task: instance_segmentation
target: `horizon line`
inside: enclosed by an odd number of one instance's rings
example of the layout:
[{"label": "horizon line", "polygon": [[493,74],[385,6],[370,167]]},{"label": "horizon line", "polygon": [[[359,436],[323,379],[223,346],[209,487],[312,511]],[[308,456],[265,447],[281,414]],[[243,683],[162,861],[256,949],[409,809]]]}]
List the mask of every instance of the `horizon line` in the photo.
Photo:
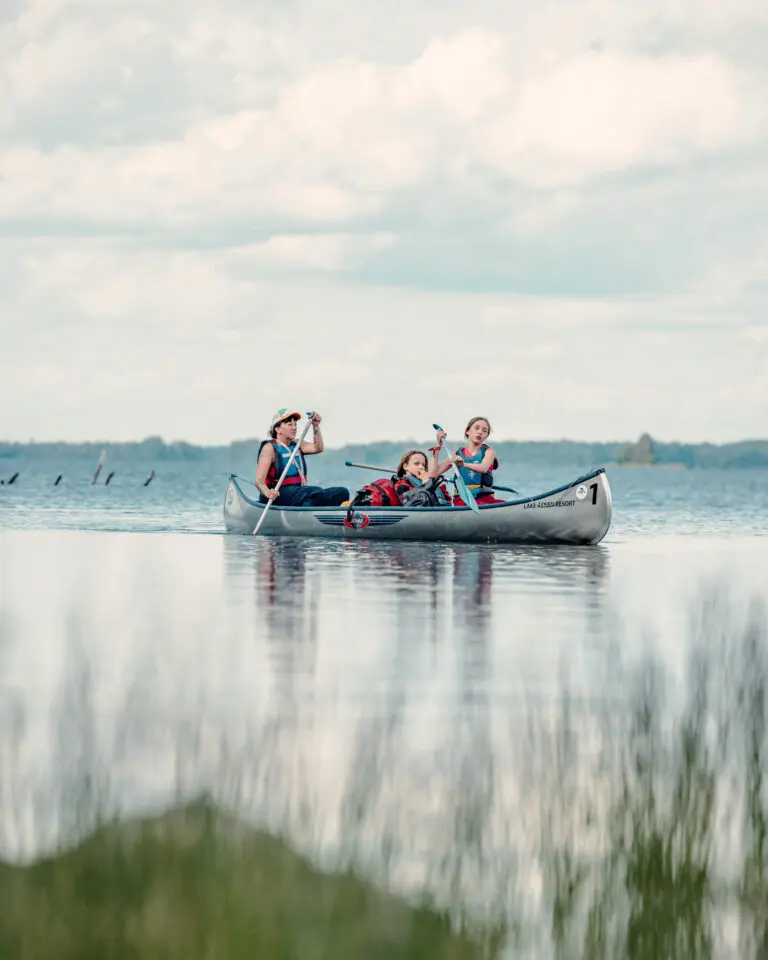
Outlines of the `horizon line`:
[{"label": "horizon line", "polygon": [[[0,439],[0,454],[5,447],[68,446],[138,446],[153,441],[158,441],[167,447],[183,446],[201,449],[226,449],[237,444],[258,443],[267,438],[258,436],[233,439],[226,443],[205,443],[179,439],[167,440],[158,434],[151,434],[139,440],[107,440],[103,439],[87,440],[36,440],[16,440]],[[768,443],[768,437],[746,437],[736,440],[717,441],[705,440],[662,440],[645,431],[635,440],[619,439],[597,440],[588,440],[565,437],[554,439],[494,439],[495,444],[550,444],[567,443],[585,445],[603,445],[636,444],[642,436],[649,436],[653,443],[668,446],[707,446],[720,447],[754,443],[760,444]],[[401,445],[427,443],[412,437],[407,438],[360,441],[347,441],[338,445],[326,445],[324,451],[342,450],[349,447],[366,447],[384,444]]]}]

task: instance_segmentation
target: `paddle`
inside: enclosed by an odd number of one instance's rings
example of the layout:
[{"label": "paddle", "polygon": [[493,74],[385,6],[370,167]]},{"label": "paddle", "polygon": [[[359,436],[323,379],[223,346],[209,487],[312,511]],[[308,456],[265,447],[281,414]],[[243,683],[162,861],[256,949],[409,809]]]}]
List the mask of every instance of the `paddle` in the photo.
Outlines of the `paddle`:
[{"label": "paddle", "polygon": [[[345,466],[355,468],[371,470],[384,474],[394,475],[395,471],[385,468],[372,465],[350,462],[352,461],[345,461]],[[493,487],[483,488],[489,491],[497,491],[510,492],[520,496],[519,491],[513,488],[494,484]]]},{"label": "paddle", "polygon": [[[456,466],[454,474],[451,478],[452,482],[455,482],[458,488],[459,495],[466,505],[470,507],[475,513],[479,515],[479,508],[472,493],[468,488],[458,468]],[[433,428],[438,432],[442,432],[442,428],[438,424],[433,424]]]},{"label": "paddle", "polygon": [[394,475],[396,471],[385,468],[364,464],[356,463],[349,461],[345,461],[345,466],[350,467],[372,470],[385,474]]},{"label": "paddle", "polygon": [[[279,490],[297,453],[300,449],[306,435],[312,423],[313,412],[307,412],[307,423],[298,441],[295,445],[287,462],[274,488],[275,492]],[[253,532],[253,536],[257,535],[271,506],[274,501],[270,499],[267,503],[257,524]]]},{"label": "paddle", "polygon": [[493,491],[497,491],[510,492],[520,496],[520,493],[516,489],[504,486],[493,484],[493,487],[482,488]]}]

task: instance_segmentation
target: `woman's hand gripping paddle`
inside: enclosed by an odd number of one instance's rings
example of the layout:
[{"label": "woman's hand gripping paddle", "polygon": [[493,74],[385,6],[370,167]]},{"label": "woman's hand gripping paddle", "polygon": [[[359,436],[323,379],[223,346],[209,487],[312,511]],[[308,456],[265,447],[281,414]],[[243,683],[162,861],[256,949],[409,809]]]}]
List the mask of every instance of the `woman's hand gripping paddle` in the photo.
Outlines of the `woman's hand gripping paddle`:
[{"label": "woman's hand gripping paddle", "polygon": [[[473,495],[467,486],[458,468],[459,467],[455,467],[455,474],[450,479],[456,483],[460,497],[464,502],[474,512],[479,515],[479,508]],[[443,432],[441,427],[434,423],[432,428],[439,432]]]},{"label": "woman's hand gripping paddle", "polygon": [[[307,412],[307,422],[298,441],[294,447],[288,460],[274,488],[275,492],[279,490],[297,453],[300,449],[306,435],[312,423],[312,412]],[[254,536],[258,534],[270,507],[272,506],[273,501],[269,499],[253,532]]]}]

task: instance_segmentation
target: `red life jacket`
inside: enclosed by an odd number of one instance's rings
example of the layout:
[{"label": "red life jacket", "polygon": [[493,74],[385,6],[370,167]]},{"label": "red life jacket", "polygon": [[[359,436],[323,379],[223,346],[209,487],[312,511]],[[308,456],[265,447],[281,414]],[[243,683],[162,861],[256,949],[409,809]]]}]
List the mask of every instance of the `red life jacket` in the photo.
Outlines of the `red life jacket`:
[{"label": "red life jacket", "polygon": [[390,506],[400,506],[401,502],[396,489],[396,485],[391,477],[381,478],[366,485],[359,490],[352,501],[352,505],[357,505],[355,501],[363,502],[367,506],[375,507]]},{"label": "red life jacket", "polygon": [[400,495],[406,491],[414,488],[415,485],[407,475],[396,478],[394,482],[394,488],[398,498],[398,504],[400,504]]},{"label": "red life jacket", "polygon": [[[276,440],[270,439],[261,442],[258,453],[259,457],[263,448],[267,444],[271,444],[275,453],[274,459],[270,465],[265,482],[270,489],[274,489],[291,454],[286,454]],[[306,463],[303,452],[299,449],[293,461],[291,471],[283,482],[283,486],[302,484],[302,478],[307,476]],[[296,445],[295,441],[290,444],[290,448]]]}]

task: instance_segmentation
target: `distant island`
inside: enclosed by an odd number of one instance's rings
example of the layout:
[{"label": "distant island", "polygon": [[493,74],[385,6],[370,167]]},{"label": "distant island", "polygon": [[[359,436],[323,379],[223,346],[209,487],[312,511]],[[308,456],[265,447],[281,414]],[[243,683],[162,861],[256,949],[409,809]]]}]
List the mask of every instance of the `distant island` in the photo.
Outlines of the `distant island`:
[{"label": "distant island", "polygon": [[[549,468],[562,466],[590,468],[597,465],[614,466],[745,469],[750,468],[768,468],[768,440],[751,440],[722,444],[694,444],[658,442],[645,432],[636,442],[530,441],[501,441],[493,443],[502,462]],[[165,442],[159,435],[137,442],[113,443],[108,442],[70,443],[61,442],[29,443],[0,442],[0,461],[51,461],[81,459],[96,462],[104,450],[111,461],[151,464],[173,461],[212,463],[225,469],[238,464],[255,464],[260,439],[247,439],[220,446],[202,446],[182,442]],[[365,462],[386,466],[396,462],[402,451],[412,446],[428,447],[432,440],[408,440],[348,445],[339,448],[328,448],[327,453],[335,459]]]},{"label": "distant island", "polygon": [[[659,452],[658,446],[649,434],[643,433],[636,443],[629,443],[617,448],[614,457],[614,466],[656,467],[668,467],[685,468],[689,465],[683,462],[667,460]],[[723,467],[739,466],[740,464],[734,463],[732,457],[724,463],[717,465]],[[703,465],[712,465],[708,463]]]}]

